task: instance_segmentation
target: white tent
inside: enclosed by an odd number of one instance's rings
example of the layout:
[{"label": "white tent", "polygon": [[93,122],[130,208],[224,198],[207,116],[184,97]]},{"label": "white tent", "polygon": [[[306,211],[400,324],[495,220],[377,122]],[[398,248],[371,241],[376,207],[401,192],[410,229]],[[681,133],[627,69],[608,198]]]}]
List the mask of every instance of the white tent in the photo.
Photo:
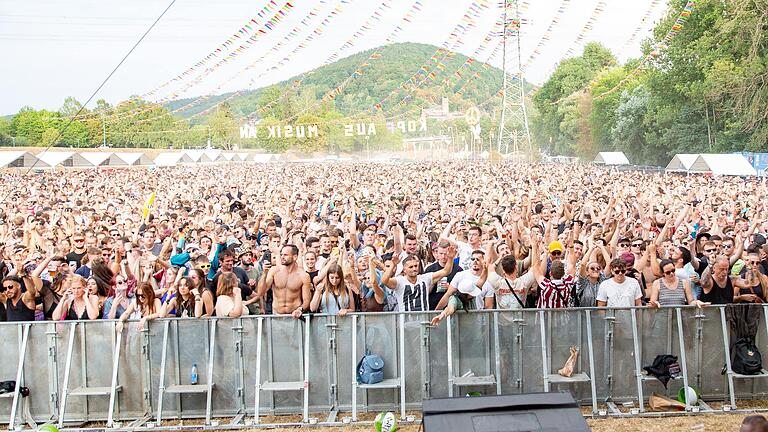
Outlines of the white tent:
[{"label": "white tent", "polygon": [[607,165],[627,165],[631,164],[623,152],[600,152],[596,157],[593,162],[596,164]]},{"label": "white tent", "polygon": [[666,171],[680,171],[685,172],[689,171],[691,167],[699,155],[700,154],[676,154],[666,167]]},{"label": "white tent", "polygon": [[237,161],[246,161],[248,157],[248,153],[242,152],[238,152],[240,153],[235,153],[236,158],[234,159]]},{"label": "white tent", "polygon": [[277,155],[273,154],[260,154],[256,153],[251,156],[251,161],[259,163],[263,163],[274,162],[278,160],[278,159]]},{"label": "white tent", "polygon": [[203,151],[203,152],[208,159],[213,162],[224,162],[227,160],[223,158],[222,157],[222,150],[216,149],[207,149]]},{"label": "white tent", "polygon": [[143,152],[116,152],[115,155],[124,161],[127,165],[132,166],[148,166],[153,165],[153,160]]},{"label": "white tent", "polygon": [[34,155],[28,152],[22,151],[0,151],[0,168],[48,168],[51,166]]},{"label": "white tent", "polygon": [[129,165],[122,159],[118,157],[115,153],[111,152],[82,152],[81,156],[94,166],[106,166],[110,167],[125,166]]},{"label": "white tent", "polygon": [[757,175],[756,171],[742,154],[700,154],[693,163],[690,168],[690,172],[703,173],[710,173],[714,175],[753,176]]},{"label": "white tent", "polygon": [[191,164],[195,162],[185,153],[181,152],[165,152],[159,154],[154,160],[154,164],[157,166],[175,166],[185,164]]},{"label": "white tent", "polygon": [[210,163],[214,161],[208,156],[204,150],[184,150],[183,152],[191,159],[193,163]]},{"label": "white tent", "polygon": [[238,158],[237,158],[235,153],[226,152],[222,152],[217,161],[234,162],[239,162],[242,160]]},{"label": "white tent", "polygon": [[36,156],[42,161],[52,167],[62,166],[63,167],[68,167],[87,168],[95,166],[81,155],[83,154],[70,151],[44,151]]}]

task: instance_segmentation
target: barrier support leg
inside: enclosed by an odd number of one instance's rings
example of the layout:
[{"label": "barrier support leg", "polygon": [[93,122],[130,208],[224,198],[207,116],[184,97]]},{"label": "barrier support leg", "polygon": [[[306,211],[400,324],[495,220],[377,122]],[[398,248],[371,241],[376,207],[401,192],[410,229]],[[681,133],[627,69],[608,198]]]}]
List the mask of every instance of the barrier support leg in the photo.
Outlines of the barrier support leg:
[{"label": "barrier support leg", "polygon": [[[118,377],[119,360],[120,356],[122,336],[122,332],[118,332],[113,353],[113,363],[112,376],[110,386],[110,395],[108,412],[107,427],[110,428],[114,426],[114,414],[116,403],[116,392]],[[114,324],[113,331],[116,331],[116,321]]]},{"label": "barrier support leg", "polygon": [[167,353],[167,347],[170,321],[166,320],[163,324],[163,339],[161,355],[161,360],[159,384],[158,394],[157,415],[157,426],[160,426],[162,421],[162,413],[163,399],[165,388],[166,361]]},{"label": "barrier support leg", "polygon": [[639,340],[637,318],[635,308],[630,311],[631,315],[632,333],[634,353],[635,373],[640,413],[644,411],[644,398],[643,385],[642,381],[643,379],[641,372],[642,371],[641,364],[641,354],[639,346]]},{"label": "barrier support leg", "polygon": [[310,386],[309,377],[309,346],[310,324],[310,316],[305,314],[304,325],[303,364],[303,421],[308,424],[309,420],[309,384]]},{"label": "barrier support leg", "polygon": [[592,335],[591,314],[591,310],[585,310],[586,318],[587,335],[590,375],[591,378],[590,382],[592,401],[592,413],[594,414],[598,412],[597,404],[596,377],[595,373],[593,339]]},{"label": "barrier support leg", "polygon": [[59,411],[58,428],[63,428],[65,410],[68,391],[71,363],[74,346],[74,338],[78,323],[75,322],[70,325],[69,341],[66,361],[65,364],[65,372]]},{"label": "barrier support leg", "polygon": [[404,315],[400,313],[398,317],[399,321],[399,350],[400,354],[399,359],[400,363],[399,367],[400,383],[400,402],[401,420],[405,420],[406,416],[405,407],[406,390],[405,389],[405,352],[404,329],[405,326],[404,321]]},{"label": "barrier support leg", "polygon": [[727,322],[725,314],[725,307],[720,308],[721,325],[723,340],[725,357],[727,381],[729,390],[730,404],[732,409],[736,409],[735,392],[733,381],[733,373],[730,356],[730,346]]},{"label": "barrier support leg", "polygon": [[357,373],[356,369],[357,361],[357,326],[358,316],[353,314],[352,317],[352,327],[351,332],[352,338],[351,342],[352,362],[351,362],[353,370],[352,377],[352,421],[357,422]]},{"label": "barrier support leg", "polygon": [[[687,362],[686,358],[685,345],[683,336],[683,332],[682,319],[681,309],[679,307],[675,309],[677,324],[677,329],[679,346],[680,356],[680,364],[682,371],[683,378],[685,391],[687,392],[687,388],[689,387],[689,383],[687,369]],[[686,411],[690,411],[691,407],[688,396],[685,399],[685,406]]]},{"label": "barrier support leg", "polygon": [[542,362],[542,373],[544,388],[544,392],[550,392],[550,387],[549,383],[548,356],[546,346],[545,319],[545,315],[543,310],[538,312],[539,317],[540,329],[541,348]]},{"label": "barrier support leg", "polygon": [[257,338],[256,357],[257,359],[255,376],[256,374],[255,393],[255,403],[254,424],[259,424],[260,404],[261,373],[262,353],[262,340],[263,324],[264,318],[260,317],[257,322]]},{"label": "barrier support leg", "polygon": [[217,318],[212,318],[210,324],[210,334],[209,353],[207,377],[207,389],[206,412],[206,417],[205,424],[211,426],[212,404],[213,374],[216,342]]},{"label": "barrier support leg", "polygon": [[19,403],[20,389],[23,384],[23,369],[31,323],[25,323],[21,329],[21,335],[19,349],[19,355],[15,385],[13,396],[9,426],[9,430],[14,430],[16,425],[16,417]]}]

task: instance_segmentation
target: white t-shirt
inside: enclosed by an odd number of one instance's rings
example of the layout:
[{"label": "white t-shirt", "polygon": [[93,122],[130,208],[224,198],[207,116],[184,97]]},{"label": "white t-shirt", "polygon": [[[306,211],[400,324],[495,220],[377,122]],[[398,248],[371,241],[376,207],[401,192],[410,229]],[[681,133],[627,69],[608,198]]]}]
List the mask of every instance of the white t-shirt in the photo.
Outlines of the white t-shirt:
[{"label": "white t-shirt", "polygon": [[397,300],[397,312],[414,311],[429,311],[428,293],[432,285],[432,280],[433,272],[422,274],[417,276],[415,285],[413,284],[404,276],[398,276],[393,279],[398,283],[394,290],[394,294]]},{"label": "white t-shirt", "polygon": [[458,241],[456,242],[459,261],[459,265],[463,268],[469,268],[471,263],[471,259],[473,248],[467,243]]},{"label": "white t-shirt", "polygon": [[604,280],[599,286],[596,300],[606,302],[608,307],[631,307],[635,305],[635,300],[642,297],[640,286],[636,279],[632,278],[626,277],[624,282],[619,284],[612,278]]},{"label": "white t-shirt", "polygon": [[[534,273],[530,271],[510,282],[507,286],[506,279],[494,272],[488,275],[488,279],[494,289],[496,296],[496,307],[499,309],[522,309],[521,301],[525,305],[527,294],[532,288],[536,286],[536,279]],[[516,298],[510,289],[510,285],[518,297]],[[517,299],[519,297],[520,303]]]},{"label": "white t-shirt", "polygon": [[[473,291],[476,287],[476,282],[481,278],[478,276],[473,274],[471,270],[465,270],[458,273],[451,282],[451,286],[455,287],[461,292],[468,293]],[[484,298],[490,297],[494,297],[495,294],[492,285],[486,280],[481,289],[481,294],[474,299],[476,304],[476,310],[484,309]]]}]

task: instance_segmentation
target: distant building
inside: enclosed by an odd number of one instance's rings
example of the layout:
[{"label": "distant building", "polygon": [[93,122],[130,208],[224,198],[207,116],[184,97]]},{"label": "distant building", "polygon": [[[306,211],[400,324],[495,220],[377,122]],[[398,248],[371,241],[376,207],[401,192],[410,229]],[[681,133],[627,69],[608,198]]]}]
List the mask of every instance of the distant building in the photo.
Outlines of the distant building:
[{"label": "distant building", "polygon": [[423,108],[421,112],[421,119],[432,119],[444,121],[445,120],[451,120],[459,118],[463,118],[464,114],[463,112],[451,112],[450,110],[449,101],[447,97],[443,97],[441,103],[428,108]]}]

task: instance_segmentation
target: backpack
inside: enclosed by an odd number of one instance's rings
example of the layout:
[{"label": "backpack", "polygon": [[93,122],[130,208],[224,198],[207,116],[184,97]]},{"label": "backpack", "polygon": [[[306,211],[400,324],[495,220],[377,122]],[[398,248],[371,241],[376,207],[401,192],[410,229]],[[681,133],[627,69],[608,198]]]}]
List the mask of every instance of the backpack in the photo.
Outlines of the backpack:
[{"label": "backpack", "polygon": [[362,357],[357,366],[357,382],[360,384],[375,384],[383,381],[384,377],[383,368],[384,370],[384,361],[379,355],[373,354],[366,350],[366,354]]},{"label": "backpack", "polygon": [[746,338],[741,338],[734,345],[731,352],[732,358],[732,368],[733,372],[744,375],[753,375],[760,374],[762,370],[762,362],[761,355],[754,343],[752,339]]}]

